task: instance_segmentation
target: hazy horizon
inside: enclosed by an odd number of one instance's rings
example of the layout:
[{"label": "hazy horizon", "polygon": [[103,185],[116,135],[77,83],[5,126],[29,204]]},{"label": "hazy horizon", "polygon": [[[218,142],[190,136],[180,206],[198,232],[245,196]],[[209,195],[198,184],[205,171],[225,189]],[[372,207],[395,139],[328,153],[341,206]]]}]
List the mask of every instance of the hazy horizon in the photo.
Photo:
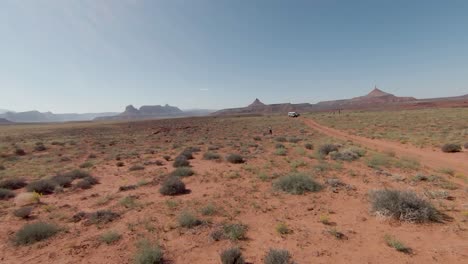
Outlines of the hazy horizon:
[{"label": "hazy horizon", "polygon": [[7,0],[0,3],[0,54],[0,108],[19,112],[33,110],[60,113],[122,112],[126,105],[170,105],[185,109],[219,109],[245,106],[257,98],[266,103],[315,103],[320,101],[350,98],[366,94],[376,85],[382,90],[396,95],[423,98],[454,96],[468,94],[468,1],[390,1],[294,1],[264,0],[250,1],[204,0],[194,1],[174,0],[168,1],[133,0],[117,1],[69,0],[19,1]]}]

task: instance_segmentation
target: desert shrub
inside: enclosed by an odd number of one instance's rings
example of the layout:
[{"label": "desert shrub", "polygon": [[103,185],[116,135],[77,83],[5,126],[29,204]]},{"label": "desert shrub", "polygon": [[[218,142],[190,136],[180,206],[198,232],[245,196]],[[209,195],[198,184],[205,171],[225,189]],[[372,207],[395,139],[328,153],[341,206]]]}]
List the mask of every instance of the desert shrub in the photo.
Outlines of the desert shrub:
[{"label": "desert shrub", "polygon": [[80,222],[82,220],[83,220],[88,217],[88,214],[82,211],[81,211],[77,213],[72,216],[71,221],[75,223]]},{"label": "desert shrub", "polygon": [[187,190],[184,183],[177,177],[168,177],[162,184],[161,188],[159,190],[160,193],[164,195],[174,195],[183,194],[187,192]]},{"label": "desert shrub", "polygon": [[4,165],[0,165],[0,171],[6,170],[6,167]]},{"label": "desert shrub", "polygon": [[82,179],[91,175],[87,172],[82,170],[75,169],[77,170],[73,170],[62,175],[72,178],[73,180],[78,179]]},{"label": "desert shrub", "polygon": [[442,149],[441,147],[442,151],[446,153],[450,153],[461,152],[462,150],[462,148],[460,144],[449,143],[444,145],[443,144]]},{"label": "desert shrub", "polygon": [[254,135],[253,140],[257,141],[261,141],[261,137],[259,136],[255,136]]},{"label": "desert shrub", "polygon": [[324,156],[328,155],[329,153],[334,151],[338,151],[338,146],[334,144],[327,144],[320,146],[318,151],[320,152],[318,153]]},{"label": "desert shrub", "polygon": [[34,148],[34,150],[39,152],[44,151],[47,149],[42,142],[38,142],[38,144],[37,142]]},{"label": "desert shrub", "polygon": [[94,166],[92,162],[91,162],[88,161],[83,163],[78,167],[83,168],[90,168]]},{"label": "desert shrub", "polygon": [[190,166],[190,162],[188,160],[186,156],[180,155],[176,157],[173,163],[173,167],[177,168],[178,167],[186,167]]},{"label": "desert shrub", "polygon": [[139,204],[134,196],[127,196],[121,199],[120,198],[119,204],[125,207],[126,208],[134,208],[138,206],[139,206]]},{"label": "desert shrub", "polygon": [[229,154],[226,158],[227,161],[231,163],[236,164],[244,163],[244,160],[242,156],[238,154]]},{"label": "desert shrub", "polygon": [[188,149],[185,149],[181,152],[179,156],[185,156],[187,160],[188,159],[189,160],[194,158],[193,155],[193,151],[191,149],[187,148]]},{"label": "desert shrub", "polygon": [[63,142],[54,141],[50,143],[52,144],[51,145],[57,146],[55,145],[61,146],[65,146],[65,143]]},{"label": "desert shrub", "polygon": [[208,146],[208,151],[213,151],[221,149],[219,148],[221,147],[214,145]]},{"label": "desert shrub", "polygon": [[279,148],[275,150],[274,154],[280,156],[286,156],[287,154],[287,150],[284,148]]},{"label": "desert shrub", "polygon": [[303,194],[307,192],[315,192],[321,190],[322,186],[313,180],[308,176],[304,174],[293,174],[281,177],[273,183],[274,189],[289,193],[298,195]]},{"label": "desert shrub", "polygon": [[121,239],[122,236],[118,233],[114,231],[109,231],[104,233],[100,236],[100,240],[105,243],[109,245],[114,243]]},{"label": "desert shrub", "polygon": [[377,169],[383,166],[384,167],[389,167],[391,164],[391,158],[390,156],[385,154],[378,153],[374,155],[368,160],[367,161],[367,166],[372,168]]},{"label": "desert shrub", "polygon": [[222,264],[244,264],[245,262],[242,256],[242,254],[239,248],[238,247],[235,247],[224,250],[220,255],[220,256]]},{"label": "desert shrub", "polygon": [[118,161],[116,164],[117,167],[124,167],[125,165],[125,163],[121,161]]},{"label": "desert shrub", "polygon": [[309,143],[307,143],[303,146],[307,149],[310,150],[314,149],[314,148],[313,144]]},{"label": "desert shrub", "polygon": [[247,226],[246,226],[242,224],[227,224],[223,226],[223,236],[229,239],[234,241],[239,240],[245,239],[245,235],[247,231]]},{"label": "desert shrub", "polygon": [[169,175],[173,176],[182,177],[186,177],[194,175],[196,173],[189,167],[178,167]]},{"label": "desert shrub", "polygon": [[468,150],[468,142],[464,144],[464,148]]},{"label": "desert shrub", "polygon": [[89,154],[88,157],[88,159],[93,159],[97,158],[96,154]]},{"label": "desert shrub", "polygon": [[286,250],[270,249],[267,253],[264,260],[264,264],[288,264],[292,263],[290,261],[291,257],[290,253]]},{"label": "desert shrub", "polygon": [[334,160],[351,161],[357,160],[365,154],[365,151],[357,148],[347,148],[349,149],[344,149],[340,151],[334,151],[330,153],[330,157]]},{"label": "desert shrub", "polygon": [[163,158],[164,160],[169,161],[171,160],[171,156],[169,155],[164,155]]},{"label": "desert shrub", "polygon": [[208,205],[202,208],[201,211],[202,215],[209,216],[214,215],[216,212],[216,207],[214,205],[210,204],[208,204]]},{"label": "desert shrub", "polygon": [[162,249],[158,246],[151,243],[148,241],[144,240],[139,243],[137,252],[136,253],[134,257],[134,263],[137,264],[163,264],[163,253]]},{"label": "desert shrub", "polygon": [[15,150],[15,154],[18,156],[22,156],[26,155],[26,153],[23,149],[19,148],[16,148]]},{"label": "desert shrub", "polygon": [[120,216],[119,214],[114,212],[110,210],[99,210],[95,212],[90,214],[89,217],[89,222],[93,224],[106,224],[111,222],[119,218]]},{"label": "desert shrub", "polygon": [[15,193],[12,191],[8,189],[6,189],[0,188],[0,200],[5,200],[15,197]]},{"label": "desert shrub", "polygon": [[65,188],[71,187],[72,181],[74,180],[70,177],[65,175],[57,175],[53,177],[52,178],[51,180],[58,186]]},{"label": "desert shrub", "polygon": [[275,143],[275,148],[278,149],[285,149],[285,145],[281,144],[282,143],[277,143],[276,145]]},{"label": "desert shrub", "polygon": [[0,182],[0,188],[14,190],[22,188],[26,186],[27,184],[25,180],[16,178],[10,178],[12,179],[7,179]]},{"label": "desert shrub", "polygon": [[15,210],[13,213],[14,216],[25,219],[29,218],[33,210],[33,207],[31,206],[26,206]]},{"label": "desert shrub", "polygon": [[278,136],[280,137],[276,137],[275,140],[278,142],[287,142],[287,139],[283,136]]},{"label": "desert shrub", "polygon": [[276,230],[278,233],[283,235],[291,233],[291,231],[285,223],[280,223],[276,226]]},{"label": "desert shrub", "polygon": [[293,143],[297,143],[303,140],[300,138],[294,137],[292,137],[288,139],[288,142]]},{"label": "desert shrub", "polygon": [[119,191],[127,191],[136,189],[138,186],[136,185],[128,185],[124,186],[121,186],[119,187]]},{"label": "desert shrub", "polygon": [[90,176],[88,176],[84,178],[77,182],[76,187],[82,189],[89,189],[93,186],[99,183],[99,182],[96,177]]},{"label": "desert shrub", "polygon": [[140,165],[134,165],[130,167],[129,170],[129,171],[133,171],[144,170],[145,168],[144,166]]},{"label": "desert shrub", "polygon": [[217,153],[210,152],[206,152],[205,154],[204,152],[203,159],[208,160],[219,160],[221,159],[221,155]]},{"label": "desert shrub", "polygon": [[420,198],[414,192],[408,191],[389,190],[385,189],[372,192],[371,195],[372,211],[380,214],[398,219],[402,221],[417,222],[417,223],[433,221],[441,221],[441,214],[428,202]]},{"label": "desert shrub", "polygon": [[210,237],[215,241],[219,241],[225,238],[223,230],[219,229],[218,229],[214,230],[214,231],[210,233]]},{"label": "desert shrub", "polygon": [[181,227],[190,228],[194,228],[192,227],[198,226],[202,224],[202,221],[196,218],[195,216],[188,212],[182,212],[182,213],[178,218],[178,222]]},{"label": "desert shrub", "polygon": [[396,250],[407,254],[411,254],[412,253],[412,249],[406,246],[401,242],[393,237],[388,235],[385,235],[384,239],[387,245],[391,247],[396,249]]},{"label": "desert shrub", "polygon": [[47,179],[43,179],[45,180],[40,180],[29,183],[26,187],[27,191],[30,192],[36,192],[42,194],[51,194],[53,193],[56,186],[56,184],[53,180]]},{"label": "desert shrub", "polygon": [[42,222],[35,222],[37,223],[26,224],[16,233],[15,238],[15,243],[19,245],[26,245],[35,243],[46,239],[55,235],[60,229],[55,225]]}]

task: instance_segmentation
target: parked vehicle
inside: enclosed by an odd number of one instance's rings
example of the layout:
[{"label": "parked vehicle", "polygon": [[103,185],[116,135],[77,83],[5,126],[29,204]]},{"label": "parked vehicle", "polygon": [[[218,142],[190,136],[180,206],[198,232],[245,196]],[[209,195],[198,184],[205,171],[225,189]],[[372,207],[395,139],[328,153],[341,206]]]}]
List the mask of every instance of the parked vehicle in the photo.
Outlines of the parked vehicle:
[{"label": "parked vehicle", "polygon": [[295,112],[288,112],[288,116],[291,117],[298,117],[301,115],[299,113]]}]

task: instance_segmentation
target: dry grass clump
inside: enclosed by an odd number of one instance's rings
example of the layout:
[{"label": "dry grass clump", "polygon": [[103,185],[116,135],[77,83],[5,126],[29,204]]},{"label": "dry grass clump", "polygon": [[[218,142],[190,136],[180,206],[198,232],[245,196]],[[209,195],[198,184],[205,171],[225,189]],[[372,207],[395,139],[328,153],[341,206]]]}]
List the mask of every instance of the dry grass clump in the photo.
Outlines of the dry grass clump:
[{"label": "dry grass clump", "polygon": [[7,200],[11,198],[15,197],[15,193],[12,191],[8,189],[6,189],[0,188],[0,200]]},{"label": "dry grass clump", "polygon": [[163,252],[161,248],[157,245],[152,244],[152,243],[147,240],[143,240],[138,243],[137,247],[138,249],[134,257],[134,263],[137,264],[162,264],[164,263],[163,258]]},{"label": "dry grass clump", "polygon": [[179,177],[170,176],[162,184],[161,188],[159,190],[160,193],[164,195],[175,195],[184,194],[188,191],[187,190],[184,183],[181,181]]},{"label": "dry grass clump", "polygon": [[441,149],[442,151],[446,153],[450,153],[461,152],[462,150],[462,148],[460,144],[448,143],[449,144],[444,144]]},{"label": "dry grass clump", "polygon": [[208,160],[219,160],[221,159],[221,155],[217,153],[211,152],[206,152],[205,154],[204,152],[203,159]]},{"label": "dry grass clump", "polygon": [[330,156],[333,160],[352,161],[356,160],[365,155],[365,150],[364,150],[357,148],[351,147],[353,148],[342,149],[344,150],[330,152]]},{"label": "dry grass clump", "polygon": [[322,186],[307,175],[298,173],[299,174],[292,174],[281,177],[273,183],[273,188],[278,190],[292,194],[299,195],[303,194],[307,192],[315,192],[321,190]]},{"label": "dry grass clump", "polygon": [[109,231],[104,233],[100,236],[100,240],[105,243],[109,245],[114,243],[121,239],[122,237],[123,236],[114,231]]},{"label": "dry grass clump", "polygon": [[386,189],[384,190],[378,190],[371,193],[372,211],[382,215],[392,217],[404,221],[420,223],[433,221],[437,222],[441,221],[441,214],[428,202],[420,198],[416,193],[409,191],[390,190]]},{"label": "dry grass clump", "polygon": [[99,183],[98,179],[92,176],[88,176],[84,178],[77,182],[76,187],[76,188],[85,189],[89,189],[93,186]]},{"label": "dry grass clump", "polygon": [[26,187],[27,191],[30,192],[36,192],[42,194],[51,194],[54,192],[56,185],[56,184],[53,180],[49,179],[42,179],[44,180],[40,180],[29,183]]},{"label": "dry grass clump", "polygon": [[17,178],[10,178],[12,179],[7,179],[0,182],[0,188],[12,190],[20,189],[26,186],[27,184],[25,180]]},{"label": "dry grass clump", "polygon": [[14,240],[17,245],[26,245],[35,243],[46,239],[53,236],[59,232],[59,228],[55,225],[42,222],[37,222],[35,223],[27,224],[22,227],[16,234]]},{"label": "dry grass clump", "polygon": [[291,257],[290,253],[286,250],[270,249],[267,253],[264,260],[264,264],[292,264]]},{"label": "dry grass clump", "polygon": [[187,177],[192,176],[196,173],[189,167],[178,167],[170,174],[171,176],[182,177]]},{"label": "dry grass clump", "polygon": [[245,262],[242,256],[242,254],[239,248],[238,247],[235,247],[224,250],[220,255],[220,256],[222,264],[244,264]]},{"label": "dry grass clump", "polygon": [[119,218],[120,216],[119,214],[114,212],[110,210],[99,210],[95,212],[88,215],[86,216],[89,218],[89,222],[92,224],[106,224],[111,222]]},{"label": "dry grass clump", "polygon": [[332,144],[326,144],[321,146],[320,146],[318,151],[320,155],[321,155],[325,156],[334,151],[338,151],[339,148],[338,145]]},{"label": "dry grass clump", "polygon": [[30,206],[26,206],[15,210],[13,213],[14,216],[24,219],[28,219],[30,216],[32,212],[34,207]]},{"label": "dry grass clump", "polygon": [[240,164],[245,162],[242,156],[238,154],[229,154],[226,158],[227,161],[233,164]]},{"label": "dry grass clump", "polygon": [[403,244],[402,242],[393,237],[389,235],[385,235],[384,239],[387,245],[395,249],[400,252],[402,252],[406,254],[410,254],[412,253],[412,249]]},{"label": "dry grass clump", "polygon": [[190,228],[192,228],[201,225],[203,222],[197,218],[192,214],[188,212],[182,212],[182,213],[178,218],[178,222],[181,227]]},{"label": "dry grass clump", "polygon": [[190,162],[188,161],[187,157],[183,155],[180,155],[176,157],[173,163],[173,167],[177,168],[178,167],[188,167],[190,166]]}]

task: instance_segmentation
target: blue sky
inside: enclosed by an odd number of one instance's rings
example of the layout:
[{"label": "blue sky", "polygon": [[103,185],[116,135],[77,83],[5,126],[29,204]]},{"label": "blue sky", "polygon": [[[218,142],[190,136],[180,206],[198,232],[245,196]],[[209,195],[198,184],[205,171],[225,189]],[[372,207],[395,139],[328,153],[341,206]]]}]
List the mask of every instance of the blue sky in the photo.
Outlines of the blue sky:
[{"label": "blue sky", "polygon": [[216,109],[247,105],[257,97],[266,103],[292,102],[297,103],[346,98],[362,95],[370,91],[375,84],[383,90],[403,96],[414,96],[420,98],[468,94],[468,1],[402,1],[266,0],[98,0],[2,0],[0,4],[0,107],[18,111],[36,109],[41,111],[66,112],[86,112],[121,111],[126,105],[169,104],[185,108],[207,108]]}]

